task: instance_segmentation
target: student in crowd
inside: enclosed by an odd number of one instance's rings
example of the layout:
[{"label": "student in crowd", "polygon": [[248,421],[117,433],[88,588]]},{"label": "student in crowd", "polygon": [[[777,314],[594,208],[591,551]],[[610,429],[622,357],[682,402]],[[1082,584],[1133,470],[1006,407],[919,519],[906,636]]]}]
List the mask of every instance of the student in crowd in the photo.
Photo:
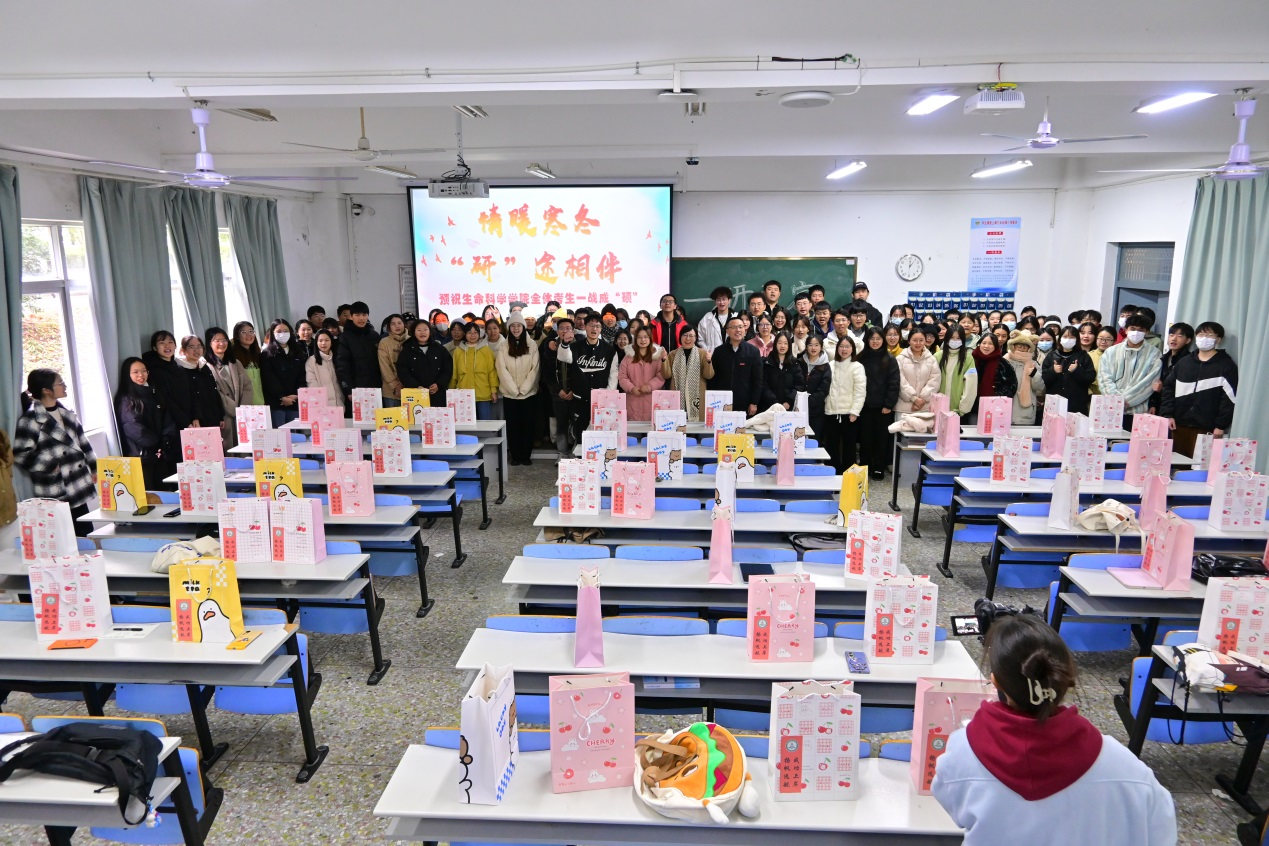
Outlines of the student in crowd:
[{"label": "student in crowd", "polygon": [[659,354],[654,350],[651,330],[643,326],[635,333],[632,353],[622,359],[619,366],[619,386],[627,396],[627,407],[628,421],[652,421],[652,392],[661,389],[664,384],[662,359],[663,351]]},{"label": "student in crowd", "polygon": [[434,339],[439,343],[443,343],[448,336],[450,321],[447,313],[439,309],[434,309],[429,315],[429,322],[432,327]]},{"label": "student in crowd", "polygon": [[1164,343],[1162,338],[1153,330],[1157,319],[1154,310],[1148,307],[1139,307],[1134,315],[1144,320],[1146,328],[1146,333],[1145,344],[1154,347],[1162,356],[1164,349]]},{"label": "student in crowd", "polygon": [[858,300],[848,308],[848,316],[849,324],[846,330],[857,350],[862,348],[863,337],[865,329],[868,328],[868,308]]},{"label": "student in crowd", "polygon": [[795,357],[801,357],[804,353],[807,339],[811,336],[812,332],[810,318],[799,316],[794,319],[791,329],[791,350]]},{"label": "student in crowd", "polygon": [[833,311],[831,306],[826,300],[822,300],[814,306],[813,315],[812,332],[822,340],[826,338],[833,331],[832,320]]},{"label": "student in crowd", "polygon": [[1150,768],[1111,737],[1102,735],[1075,707],[1061,704],[1076,682],[1076,662],[1062,639],[1037,615],[1021,614],[997,620],[986,635],[986,660],[1001,701],[982,704],[964,729],[953,730],[943,755],[939,757],[931,792],[957,825],[965,829],[965,846],[988,846],[1054,842],[1057,831],[1063,843],[1095,843],[1108,846],[1173,846],[1177,837],[1173,796],[1157,782]]},{"label": "student in crowd", "polygon": [[992,329],[992,333],[996,338],[1000,347],[1004,349],[1007,345],[1012,332],[1001,323]]},{"label": "student in crowd", "polygon": [[337,374],[334,366],[333,351],[334,340],[327,330],[320,330],[315,339],[315,352],[304,361],[305,380],[307,388],[325,388],[327,395],[327,405],[344,407],[344,394],[340,388]]},{"label": "student in crowd", "polygon": [[446,405],[446,391],[452,378],[452,356],[440,341],[442,335],[438,332],[433,336],[432,327],[425,321],[419,320],[412,325],[409,338],[403,345],[397,361],[397,374],[404,388],[422,388],[428,390],[430,406],[441,407]]},{"label": "student in crowd", "polygon": [[204,358],[216,383],[223,411],[223,418],[220,424],[223,446],[226,451],[237,443],[236,411],[238,406],[255,404],[258,400],[254,394],[252,385],[243,366],[234,360],[231,342],[227,333],[220,327],[210,327],[205,334]]},{"label": "student in crowd", "polygon": [[1087,414],[1091,404],[1090,386],[1096,382],[1096,370],[1089,353],[1080,348],[1080,330],[1068,325],[1061,332],[1058,345],[1045,359],[1041,368],[1046,395],[1058,395],[1066,398],[1068,412]]},{"label": "student in crowd", "polygon": [[940,373],[938,363],[927,349],[927,335],[922,331],[913,331],[908,338],[909,346],[897,358],[900,374],[900,392],[895,411],[901,413],[926,411],[934,393],[938,391],[940,380]]},{"label": "student in crowd", "polygon": [[23,411],[16,423],[10,463],[22,468],[30,479],[35,497],[59,500],[69,504],[77,536],[86,537],[93,527],[77,519],[89,512],[89,504],[95,495],[96,457],[78,417],[59,401],[67,396],[67,386],[58,372],[48,369],[35,369],[28,374],[26,391],[22,396]]},{"label": "student in crowd", "polygon": [[306,356],[311,356],[316,349],[314,342],[314,338],[315,330],[313,325],[308,319],[302,319],[296,323],[295,328],[296,337],[294,339],[297,346],[302,349]]},{"label": "student in crowd", "polygon": [[350,319],[344,324],[335,356],[335,367],[346,401],[350,400],[353,388],[382,388],[383,381],[378,362],[378,335],[369,322],[369,309],[365,302],[357,301],[350,306]]},{"label": "student in crowd", "polygon": [[149,383],[149,373],[144,360],[134,357],[123,360],[114,399],[116,416],[120,426],[124,456],[140,457],[147,490],[170,490],[173,486],[163,480],[174,474],[179,453],[179,433],[156,390]]},{"label": "student in crowd", "polygon": [[1012,425],[1037,425],[1037,412],[1044,390],[1044,383],[1040,369],[1034,357],[1036,338],[1028,332],[1019,331],[1012,336],[1007,345],[1007,352],[1000,366],[1012,368],[1018,390],[1013,394]]},{"label": "student in crowd", "polygon": [[855,347],[852,337],[848,334],[839,339],[831,366],[831,382],[825,404],[825,430],[820,443],[828,450],[830,462],[839,474],[856,462],[858,434],[856,430],[856,424],[866,398],[866,377],[864,368],[855,358]]},{"label": "student in crowd", "polygon": [[540,363],[536,347],[530,342],[523,313],[514,310],[507,319],[508,335],[496,354],[500,390],[504,398],[504,409],[507,421],[508,459],[511,465],[531,466],[535,429],[535,417],[536,395],[539,389],[539,372]]},{"label": "student in crowd", "polygon": [[689,325],[684,327],[680,335],[679,348],[668,353],[662,360],[662,376],[666,385],[680,393],[681,407],[685,410],[688,421],[703,421],[703,400],[704,386],[714,374],[712,363],[713,350],[697,347],[697,330]]},{"label": "student in crowd", "polygon": [[893,358],[897,358],[906,348],[906,341],[898,324],[891,323],[885,327],[883,336],[886,350]]},{"label": "student in crowd", "polygon": [[950,410],[964,416],[971,414],[976,403],[977,395],[978,374],[970,345],[966,342],[965,333],[959,325],[955,325],[948,331],[945,346],[934,354],[940,370],[940,383],[939,392],[948,396]]},{"label": "student in crowd", "polygon": [[824,352],[822,339],[817,336],[811,336],[807,341],[806,350],[801,359],[806,378],[808,398],[808,424],[817,440],[825,436],[827,425],[825,419],[825,406],[831,386],[832,374],[831,361],[828,355]]},{"label": "student in crowd", "polygon": [[1078,348],[1083,351],[1091,355],[1097,348],[1097,333],[1099,328],[1096,324],[1086,321],[1078,324]]},{"label": "student in crowd", "polygon": [[499,384],[497,370],[493,354],[487,345],[482,343],[479,328],[474,321],[467,324],[464,342],[455,348],[452,354],[453,370],[449,388],[474,390],[477,420],[491,420],[492,402],[498,398]]},{"label": "student in crowd", "polygon": [[1221,324],[1209,321],[1199,324],[1196,331],[1196,352],[1179,360],[1164,382],[1160,415],[1169,419],[1175,450],[1186,455],[1193,455],[1195,442],[1200,434],[1211,434],[1220,438],[1229,431],[1234,413],[1238,383],[1238,367],[1227,352],[1218,348],[1226,332]]},{"label": "student in crowd", "polygon": [[730,288],[723,286],[718,286],[711,292],[710,297],[714,304],[714,309],[703,316],[697,324],[697,344],[704,350],[712,351],[723,343],[725,336],[725,328],[727,321],[735,314],[730,309],[732,297],[732,292]]},{"label": "student in crowd", "polygon": [[1145,342],[1150,323],[1147,317],[1135,313],[1127,318],[1124,342],[1113,345],[1103,353],[1098,369],[1098,381],[1102,395],[1123,397],[1125,401],[1125,428],[1130,429],[1132,416],[1147,411],[1154,382],[1158,378],[1161,368],[1161,357],[1158,350]]},{"label": "student in crowd", "polygon": [[779,404],[786,410],[793,410],[796,400],[796,394],[806,390],[805,375],[792,350],[792,342],[788,333],[780,332],[774,336],[772,352],[767,357],[764,364],[764,380],[765,386],[762,405],[765,409],[774,404]]},{"label": "student in crowd", "polygon": [[1017,315],[1012,311],[1003,311],[1000,316],[1000,323],[1005,329],[1011,333],[1019,328]]},{"label": "student in crowd", "polygon": [[996,326],[1000,324],[1003,313],[997,310],[991,310],[987,316],[987,326],[989,330],[994,330]]},{"label": "student in crowd", "polygon": [[897,304],[892,306],[889,313],[889,317],[887,321],[887,325],[899,326],[906,318],[906,310],[904,304]]},{"label": "student in crowd", "polygon": [[[973,353],[978,376],[977,393],[978,398],[997,396],[1013,397],[1017,390],[1016,372],[1010,367],[1002,365],[1005,348],[994,331],[990,331],[983,334]],[[979,410],[975,401],[975,415]]]},{"label": "student in crowd", "polygon": [[970,313],[966,312],[959,318],[958,325],[961,327],[963,334],[962,338],[966,346],[972,349],[976,344],[981,331],[978,319]]},{"label": "student in crowd", "polygon": [[767,313],[767,302],[762,292],[754,292],[749,295],[747,302],[747,312],[750,317],[751,324],[754,324],[761,315]]},{"label": "student in crowd", "polygon": [[714,351],[712,359],[715,375],[708,383],[709,390],[729,390],[733,392],[733,409],[752,416],[757,413],[763,390],[762,358],[756,346],[744,342],[744,323],[738,318],[732,318],[727,325],[727,340]]},{"label": "student in crowd", "polygon": [[377,356],[379,372],[381,377],[384,407],[394,407],[400,405],[400,391],[402,386],[396,371],[396,363],[403,344],[408,337],[404,318],[399,314],[391,314],[384,320],[386,332],[377,343]]},{"label": "student in crowd", "polygon": [[322,323],[322,328],[329,333],[334,341],[335,349],[338,350],[338,344],[341,331],[341,324],[333,318],[328,318]]},{"label": "student in crowd", "polygon": [[261,351],[254,327],[249,321],[241,321],[234,326],[230,350],[230,357],[243,368],[251,389],[252,402],[243,404],[265,404],[260,367]]},{"label": "student in crowd", "polygon": [[613,340],[613,345],[615,352],[610,369],[607,390],[620,390],[620,375],[619,370],[621,362],[629,355],[633,354],[634,330],[624,328],[619,329]]},{"label": "student in crowd", "polygon": [[774,342],[773,325],[770,317],[764,314],[756,318],[756,335],[747,341],[758,349],[760,356],[764,359],[771,354]]},{"label": "student in crowd", "polygon": [[1136,305],[1126,304],[1121,307],[1116,325],[1117,331],[1114,343],[1118,344],[1123,342],[1126,336],[1128,319],[1134,315],[1138,309]]},{"label": "student in crowd", "polygon": [[[864,370],[866,392],[858,423],[860,462],[869,467],[872,480],[880,480],[892,462],[892,436],[888,428],[894,420],[894,409],[898,402],[900,390],[899,364],[886,348],[884,335],[876,327],[865,331],[863,348],[857,358]],[[892,324],[888,329],[896,329]]]},{"label": "student in crowd", "polygon": [[606,303],[599,313],[601,324],[600,339],[610,345],[614,344],[616,332],[622,327],[618,326],[617,308],[611,303]]},{"label": "student in crowd", "polygon": [[545,339],[539,350],[543,384],[550,399],[552,416],[556,424],[555,442],[559,459],[571,458],[572,450],[580,440],[580,433],[588,421],[588,415],[585,423],[574,416],[575,402],[570,371],[572,359],[571,346],[575,341],[574,321],[566,316],[553,317],[554,338]]},{"label": "student in crowd", "polygon": [[671,294],[664,294],[660,300],[660,310],[650,323],[652,341],[668,351],[672,351],[678,348],[681,332],[689,324],[678,311],[676,298]]},{"label": "student in crowd", "polygon": [[744,338],[747,341],[752,340],[756,334],[756,329],[754,325],[754,318],[748,311],[738,314],[745,331]]},{"label": "student in crowd", "polygon": [[449,324],[448,339],[444,344],[444,348],[452,354],[453,350],[464,342],[466,331],[466,325],[461,319]]},{"label": "student in crowd", "polygon": [[1149,413],[1157,414],[1162,402],[1162,386],[1173,369],[1181,359],[1191,354],[1190,346],[1194,340],[1194,328],[1187,323],[1179,322],[1169,328],[1166,345],[1161,358],[1161,371],[1153,386],[1153,390],[1149,403]]},{"label": "student in crowd", "polygon": [[182,339],[180,349],[175,359],[182,376],[186,379],[195,419],[190,424],[205,427],[219,427],[224,418],[224,409],[214,374],[204,358],[205,349],[202,340],[196,335],[189,335]]},{"label": "student in crowd", "polygon": [[585,316],[585,334],[579,338],[575,332],[573,343],[566,349],[561,350],[558,357],[563,362],[566,358],[569,365],[569,385],[573,395],[572,409],[578,424],[583,429],[589,425],[591,393],[593,389],[604,389],[608,387],[612,363],[617,354],[615,348],[602,338],[602,320],[598,313],[591,312]]},{"label": "student in crowd", "polygon": [[879,327],[884,324],[881,313],[869,301],[870,292],[866,283],[858,280],[852,287],[853,306],[862,306],[865,310],[865,321],[868,326]]},{"label": "student in crowd", "polygon": [[843,337],[845,337],[850,327],[850,317],[848,307],[843,307],[836,310],[833,314],[833,330],[825,339],[825,348],[831,350],[835,350],[837,342]]},{"label": "student in crowd", "polygon": [[826,295],[824,287],[819,284],[814,284],[808,289],[808,293],[813,305],[823,301],[826,299]]},{"label": "student in crowd", "polygon": [[[495,359],[495,367],[499,352],[506,346],[507,342],[503,324],[500,317],[495,316],[488,319],[485,324],[485,333],[484,342],[489,348]],[[497,420],[504,419],[503,393],[500,391],[496,399],[490,404],[490,419]]]},{"label": "student in crowd", "polygon": [[772,279],[766,282],[763,287],[763,297],[765,305],[765,310],[768,315],[774,315],[775,312],[780,309],[779,301],[782,295],[782,284],[777,280]]},{"label": "student in crowd", "polygon": [[353,311],[352,305],[347,303],[338,305],[336,316],[341,328],[341,330],[349,324],[351,320]]},{"label": "student in crowd", "polygon": [[142,358],[146,365],[149,385],[154,389],[170,417],[178,430],[202,424],[198,420],[189,380],[185,377],[175,359],[178,347],[174,334],[166,330],[158,330],[151,337],[150,350],[143,353]]},{"label": "student in crowd", "polygon": [[315,332],[323,328],[327,316],[324,307],[320,305],[312,305],[307,309],[306,318],[314,328]]},{"label": "student in crowd", "polygon": [[1036,345],[1035,359],[1042,369],[1048,355],[1054,350],[1056,343],[1059,330],[1051,330],[1047,327],[1041,329],[1038,334]]},{"label": "student in crowd", "polygon": [[794,296],[793,313],[790,320],[795,320],[799,317],[806,318],[808,322],[812,319],[813,309],[813,303],[807,291],[801,291]]},{"label": "student in crowd", "polygon": [[306,386],[305,364],[306,357],[301,349],[293,343],[293,335],[289,322],[275,318],[266,336],[267,343],[261,357],[261,372],[265,401],[270,407],[274,427],[279,428],[286,423],[299,418],[298,389]]},{"label": "student in crowd", "polygon": [[789,331],[788,321],[789,321],[788,313],[782,309],[776,309],[771,316],[773,334]]}]

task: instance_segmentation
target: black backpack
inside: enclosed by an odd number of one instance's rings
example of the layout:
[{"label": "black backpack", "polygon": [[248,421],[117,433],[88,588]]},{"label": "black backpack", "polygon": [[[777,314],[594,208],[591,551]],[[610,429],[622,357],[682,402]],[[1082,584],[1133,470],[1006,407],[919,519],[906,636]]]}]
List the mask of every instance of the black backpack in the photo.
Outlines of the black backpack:
[{"label": "black backpack", "polygon": [[[120,811],[125,823],[136,826],[144,821],[150,809],[152,785],[157,774],[161,741],[153,734],[130,727],[84,722],[58,726],[43,734],[25,738],[0,749],[0,782],[4,782],[15,770],[22,769],[118,788]],[[143,802],[147,810],[140,820],[128,820],[127,815],[128,802],[134,797]]]}]

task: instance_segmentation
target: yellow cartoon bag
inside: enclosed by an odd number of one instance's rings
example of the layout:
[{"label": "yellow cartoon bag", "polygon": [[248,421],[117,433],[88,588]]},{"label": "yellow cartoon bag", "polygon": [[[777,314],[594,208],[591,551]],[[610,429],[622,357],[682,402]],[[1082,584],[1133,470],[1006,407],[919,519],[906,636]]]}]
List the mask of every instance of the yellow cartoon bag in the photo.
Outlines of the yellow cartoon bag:
[{"label": "yellow cartoon bag", "polygon": [[103,511],[120,511],[131,513],[147,502],[145,485],[140,457],[104,457],[97,460],[99,494]]},{"label": "yellow cartoon bag", "polygon": [[303,498],[303,494],[299,459],[291,458],[287,459],[270,459],[254,462],[254,474],[256,485],[256,495],[261,498],[276,499]]},{"label": "yellow cartoon bag", "polygon": [[842,473],[842,482],[839,497],[839,509],[837,515],[829,518],[826,522],[831,522],[839,526],[845,526],[851,511],[868,511],[868,466],[852,465]]},{"label": "yellow cartoon bag", "polygon": [[430,396],[428,390],[424,388],[402,388],[401,393],[401,407],[405,412],[407,421],[414,427],[419,427],[422,422],[422,410],[430,407]]},{"label": "yellow cartoon bag", "polygon": [[172,622],[173,642],[206,643],[230,643],[245,632],[234,560],[224,558],[191,558],[172,565],[168,571]]}]

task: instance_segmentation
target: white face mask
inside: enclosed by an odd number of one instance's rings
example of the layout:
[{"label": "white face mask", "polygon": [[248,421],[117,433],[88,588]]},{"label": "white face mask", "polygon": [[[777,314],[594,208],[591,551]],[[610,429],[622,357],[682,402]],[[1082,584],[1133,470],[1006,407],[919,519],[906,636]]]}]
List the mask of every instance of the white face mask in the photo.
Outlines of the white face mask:
[{"label": "white face mask", "polygon": [[901,330],[900,334],[903,339],[907,340],[910,334],[909,330]]},{"label": "white face mask", "polygon": [[1125,327],[1127,318],[1122,316],[1118,320],[1118,326],[1121,330]]},{"label": "white face mask", "polygon": [[953,339],[947,342],[947,347],[952,350],[956,350],[961,348],[963,344],[962,340],[957,339]]},{"label": "white face mask", "polygon": [[1196,345],[1199,350],[1204,351],[1209,351],[1215,349],[1217,342],[1215,338],[1209,337],[1198,337],[1196,340]]},{"label": "white face mask", "polygon": [[1126,337],[1129,342],[1134,345],[1142,343],[1145,337],[1145,332],[1140,330],[1131,330],[1126,333]]},{"label": "white face mask", "polygon": [[1068,351],[1074,348],[1076,344],[1076,339],[1068,337],[1063,337],[1060,342],[1063,349]]},{"label": "white face mask", "polygon": [[290,339],[290,333],[283,331],[274,331],[274,338],[277,343],[281,345],[286,345]]}]

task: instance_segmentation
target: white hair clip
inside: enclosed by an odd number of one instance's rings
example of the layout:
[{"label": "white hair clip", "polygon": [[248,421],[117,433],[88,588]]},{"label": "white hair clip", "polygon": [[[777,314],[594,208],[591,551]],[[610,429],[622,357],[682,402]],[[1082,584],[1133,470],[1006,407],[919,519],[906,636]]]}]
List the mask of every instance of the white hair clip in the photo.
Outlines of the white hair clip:
[{"label": "white hair clip", "polygon": [[1028,679],[1028,688],[1030,704],[1038,706],[1043,704],[1046,700],[1056,702],[1057,694],[1054,688],[1045,688],[1040,681]]}]

